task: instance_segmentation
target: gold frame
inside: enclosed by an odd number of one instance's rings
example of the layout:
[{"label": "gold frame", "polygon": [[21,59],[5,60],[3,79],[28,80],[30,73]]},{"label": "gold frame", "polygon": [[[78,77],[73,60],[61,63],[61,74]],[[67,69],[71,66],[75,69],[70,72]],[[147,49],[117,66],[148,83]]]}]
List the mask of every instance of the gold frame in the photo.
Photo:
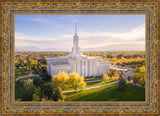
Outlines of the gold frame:
[{"label": "gold frame", "polygon": [[[158,2],[2,2],[2,43],[0,40],[2,46],[0,49],[2,52],[2,56],[0,59],[2,62],[1,66],[2,70],[2,113],[5,114],[158,114]],[[147,76],[145,92],[146,90],[146,98],[145,102],[112,102],[105,101],[107,102],[15,102],[14,87],[14,82],[15,82],[13,66],[14,57],[14,16],[17,14],[141,14],[145,15],[146,19],[146,64],[146,70],[147,68],[146,74]],[[29,10],[32,9],[33,11]]]}]

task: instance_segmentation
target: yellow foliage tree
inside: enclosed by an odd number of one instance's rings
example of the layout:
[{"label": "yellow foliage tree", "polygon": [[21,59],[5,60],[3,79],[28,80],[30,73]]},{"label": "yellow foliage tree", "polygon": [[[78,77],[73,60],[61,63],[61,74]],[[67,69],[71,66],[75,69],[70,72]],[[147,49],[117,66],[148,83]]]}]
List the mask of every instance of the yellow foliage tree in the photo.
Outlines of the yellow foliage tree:
[{"label": "yellow foliage tree", "polygon": [[105,81],[106,82],[109,78],[110,80],[110,76],[107,76],[109,75],[104,72],[103,74],[103,78]]},{"label": "yellow foliage tree", "polygon": [[70,86],[70,87],[74,88],[75,92],[76,92],[77,89],[84,89],[86,86],[86,82],[84,82],[84,77],[81,76],[81,78],[78,73],[73,72],[69,74],[69,78],[68,82]]},{"label": "yellow foliage tree", "polygon": [[59,74],[53,76],[52,81],[52,85],[54,89],[57,89],[59,87],[64,90],[65,89],[67,84],[66,84],[68,80],[69,79],[68,74],[63,71],[64,72],[59,72]]},{"label": "yellow foliage tree", "polygon": [[119,79],[119,74],[117,72],[116,70],[116,72],[112,77],[112,79],[117,80]]}]

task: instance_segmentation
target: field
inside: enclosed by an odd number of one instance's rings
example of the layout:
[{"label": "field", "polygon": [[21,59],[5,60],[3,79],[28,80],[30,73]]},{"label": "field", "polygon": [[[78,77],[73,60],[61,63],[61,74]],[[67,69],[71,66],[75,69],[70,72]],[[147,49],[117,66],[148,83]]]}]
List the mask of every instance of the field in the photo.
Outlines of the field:
[{"label": "field", "polygon": [[113,85],[110,85],[94,89],[88,90],[84,90],[80,92],[75,93],[71,92],[73,93],[66,93],[65,95],[67,96],[65,101],[145,101],[145,89],[141,87],[137,87],[136,85],[136,87],[130,84],[127,84],[127,90],[124,92],[119,92],[115,86],[115,84],[111,84]]}]

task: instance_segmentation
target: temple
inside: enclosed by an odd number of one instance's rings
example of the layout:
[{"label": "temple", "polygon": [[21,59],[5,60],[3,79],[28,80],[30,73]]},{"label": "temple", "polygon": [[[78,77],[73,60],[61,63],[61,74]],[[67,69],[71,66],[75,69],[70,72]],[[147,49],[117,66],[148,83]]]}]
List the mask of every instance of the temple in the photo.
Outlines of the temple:
[{"label": "temple", "polygon": [[77,34],[77,26],[75,23],[75,33],[73,37],[73,44],[72,51],[68,56],[64,56],[59,58],[48,58],[47,61],[47,67],[48,73],[53,79],[53,76],[58,74],[59,72],[63,72],[63,71],[67,73],[76,72],[80,75],[84,77],[88,77],[92,76],[94,77],[103,75],[104,71],[106,73],[108,73],[109,69],[109,65],[110,63],[106,61],[102,61],[102,57],[100,56],[89,56],[83,55],[82,51],[80,50],[79,43],[79,38]]}]

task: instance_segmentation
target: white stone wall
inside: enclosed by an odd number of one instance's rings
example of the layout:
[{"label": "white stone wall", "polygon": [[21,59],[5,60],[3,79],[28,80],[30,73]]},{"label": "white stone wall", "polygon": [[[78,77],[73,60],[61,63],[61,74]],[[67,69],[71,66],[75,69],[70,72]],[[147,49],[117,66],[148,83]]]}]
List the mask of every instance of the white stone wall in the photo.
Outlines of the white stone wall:
[{"label": "white stone wall", "polygon": [[61,66],[55,65],[51,65],[51,72],[50,70],[52,79],[53,77],[53,76],[58,74],[59,72],[63,72],[64,70],[64,72],[69,74],[70,73],[72,72],[72,67],[69,65],[59,65]]},{"label": "white stone wall", "polygon": [[92,59],[88,60],[88,76],[96,76],[96,72],[95,74],[96,70],[96,59]]},{"label": "white stone wall", "polygon": [[109,72],[109,62],[97,62],[96,65],[96,70],[97,68],[96,72],[96,76],[100,76],[103,75],[104,72],[107,73]]}]

